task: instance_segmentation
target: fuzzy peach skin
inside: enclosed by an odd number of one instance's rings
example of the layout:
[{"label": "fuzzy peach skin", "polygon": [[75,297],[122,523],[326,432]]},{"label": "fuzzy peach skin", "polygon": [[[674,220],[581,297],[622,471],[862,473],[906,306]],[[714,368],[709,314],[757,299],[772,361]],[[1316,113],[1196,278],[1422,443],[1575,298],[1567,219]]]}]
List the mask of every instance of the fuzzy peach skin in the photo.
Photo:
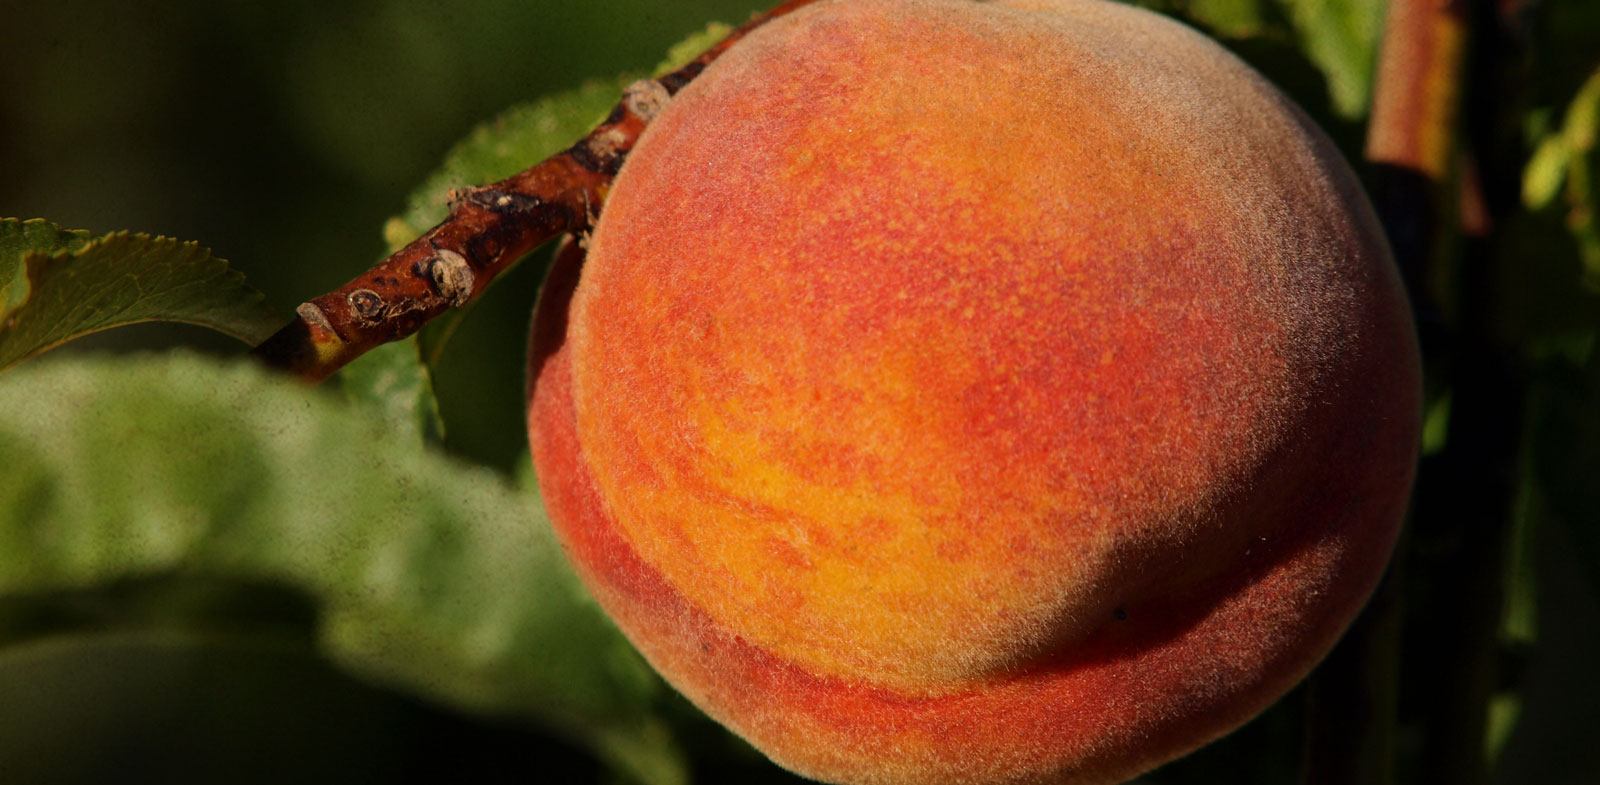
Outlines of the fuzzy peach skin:
[{"label": "fuzzy peach skin", "polygon": [[1332,145],[1260,77],[1200,34],[1150,13],[1098,0],[826,0],[759,28],[685,89],[643,135],[617,180],[587,254],[567,248],[545,286],[530,349],[529,434],[545,500],[570,557],[603,606],[662,674],[706,711],[794,772],[837,783],[1110,783],[1126,779],[1232,730],[1290,688],[1325,654],[1380,578],[1404,511],[1418,442],[1418,358],[1406,302],[1369,206]]}]

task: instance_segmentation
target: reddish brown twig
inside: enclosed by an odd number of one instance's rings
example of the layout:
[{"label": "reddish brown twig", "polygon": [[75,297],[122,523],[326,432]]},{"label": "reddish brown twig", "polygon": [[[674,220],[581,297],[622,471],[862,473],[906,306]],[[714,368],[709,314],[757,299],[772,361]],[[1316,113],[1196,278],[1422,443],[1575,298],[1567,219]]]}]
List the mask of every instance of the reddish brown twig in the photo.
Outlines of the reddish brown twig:
[{"label": "reddish brown twig", "polygon": [[1389,6],[1379,62],[1371,120],[1368,131],[1366,158],[1375,163],[1409,168],[1436,180],[1446,177],[1453,153],[1461,95],[1460,79],[1467,36],[1467,0],[1399,0]]},{"label": "reddish brown twig", "polygon": [[568,149],[508,179],[455,193],[448,219],[337,290],[314,298],[297,309],[297,318],[255,349],[254,356],[309,381],[321,381],[349,362],[381,344],[405,338],[448,309],[468,303],[520,256],[562,233],[585,231],[597,218],[610,183],[645,127],[670,99],[750,30],[816,0],[788,0],[740,27],[686,65],[663,77],[633,83],[606,121]]}]

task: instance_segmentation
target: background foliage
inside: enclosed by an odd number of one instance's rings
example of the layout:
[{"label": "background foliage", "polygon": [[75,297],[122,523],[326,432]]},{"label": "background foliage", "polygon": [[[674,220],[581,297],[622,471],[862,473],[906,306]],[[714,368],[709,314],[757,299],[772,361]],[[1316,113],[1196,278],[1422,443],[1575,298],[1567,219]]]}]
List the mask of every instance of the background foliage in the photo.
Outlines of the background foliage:
[{"label": "background foliage", "polygon": [[[0,375],[0,780],[19,783],[272,781],[403,782],[448,776],[475,781],[780,782],[792,780],[699,715],[651,674],[580,592],[545,531],[526,466],[521,407],[523,338],[544,252],[509,274],[464,318],[352,365],[339,388],[310,392],[224,361],[240,344],[197,326],[141,324],[91,335]],[[648,72],[672,44],[716,21],[738,22],[760,6],[747,0],[470,0],[444,5],[402,0],[244,4],[167,0],[152,5],[60,0],[6,9],[0,29],[0,216],[45,216],[71,234],[40,224],[0,226],[0,323],[17,316],[0,334],[0,367],[69,336],[49,332],[74,323],[62,280],[110,281],[136,263],[167,277],[170,299],[121,302],[119,323],[173,317],[249,339],[437,219],[443,190],[508,174],[572,140],[612,104],[623,74]],[[1502,511],[1428,506],[1406,545],[1406,614],[1397,752],[1403,781],[1423,781],[1440,664],[1471,657],[1448,646],[1457,598],[1439,576],[1477,529],[1455,514],[1505,517],[1490,547],[1496,579],[1485,750],[1492,782],[1600,783],[1590,712],[1600,701],[1600,385],[1600,235],[1594,211],[1600,172],[1600,5],[1587,0],[1515,3],[1526,25],[1518,103],[1496,108],[1517,152],[1509,199],[1487,253],[1458,252],[1431,280],[1441,333],[1485,332],[1481,342],[1430,354],[1430,409],[1423,480],[1430,498],[1471,498],[1445,464],[1496,422],[1513,435],[1503,470],[1513,493]],[[1304,105],[1355,162],[1360,156],[1384,0],[1148,0],[1220,38]],[[1305,698],[1298,692],[1228,739],[1145,778],[1148,783],[1279,783],[1297,778]],[[1476,351],[1497,357],[1489,382],[1520,391],[1475,420],[1452,408]],[[1490,283],[1466,297],[1464,264],[1480,264]],[[212,254],[226,258],[264,297],[246,291]],[[200,247],[139,235],[102,235],[121,228],[198,242]]]}]

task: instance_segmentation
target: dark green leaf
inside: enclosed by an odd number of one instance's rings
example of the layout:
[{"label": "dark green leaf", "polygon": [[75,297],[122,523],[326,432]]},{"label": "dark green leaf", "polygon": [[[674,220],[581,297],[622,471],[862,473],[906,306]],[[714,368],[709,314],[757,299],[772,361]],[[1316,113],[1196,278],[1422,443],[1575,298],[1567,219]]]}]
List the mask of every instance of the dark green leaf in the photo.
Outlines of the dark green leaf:
[{"label": "dark green leaf", "polygon": [[0,597],[24,597],[151,577],[216,577],[287,586],[313,599],[319,609],[321,647],[332,660],[360,675],[470,709],[533,716],[589,745],[598,755],[644,783],[683,782],[683,764],[662,723],[649,709],[663,687],[583,592],[566,563],[531,490],[510,488],[491,471],[471,469],[415,448],[415,439],[391,432],[369,409],[346,405],[249,365],[225,366],[181,355],[153,360],[78,358],[33,364],[0,380]]},{"label": "dark green leaf", "polygon": [[1507,648],[1506,690],[1491,705],[1491,733],[1503,732],[1496,762],[1496,780],[1504,783],[1589,782],[1600,763],[1600,753],[1592,743],[1592,708],[1600,698],[1600,680],[1593,679],[1594,663],[1600,655],[1600,631],[1595,609],[1600,606],[1600,374],[1600,355],[1591,348],[1584,364],[1574,365],[1566,356],[1553,356],[1533,375],[1530,438],[1530,487],[1524,490],[1510,544],[1502,641],[1516,645]]},{"label": "dark green leaf", "polygon": [[1591,348],[1585,371],[1579,372],[1561,363],[1534,388],[1541,398],[1533,426],[1534,467],[1545,507],[1569,524],[1592,576],[1600,581],[1600,353]]},{"label": "dark green leaf", "polygon": [[[243,277],[199,245],[140,234],[117,233],[89,240],[83,233],[64,232],[51,225],[7,220],[0,222],[0,251],[15,249],[21,254],[0,255],[11,268],[5,295],[6,311],[0,325],[0,370],[79,336],[114,327],[146,321],[184,322],[207,327],[254,344],[271,334],[278,321],[264,304],[262,295],[244,284]],[[0,265],[0,277],[8,271]]]},{"label": "dark green leaf", "polygon": [[[1359,122],[1369,101],[1368,89],[1385,0],[1273,0],[1132,0],[1135,4],[1177,18],[1207,33],[1270,80],[1275,86],[1308,113],[1351,161],[1360,159],[1366,131]],[[1315,27],[1318,14],[1330,14],[1332,19],[1362,3],[1373,8],[1371,20],[1359,17],[1362,45],[1338,44],[1353,34]],[[1343,47],[1360,49],[1361,55],[1347,62],[1331,56]],[[1351,95],[1349,88],[1335,83],[1339,79],[1360,83],[1359,95]]]}]

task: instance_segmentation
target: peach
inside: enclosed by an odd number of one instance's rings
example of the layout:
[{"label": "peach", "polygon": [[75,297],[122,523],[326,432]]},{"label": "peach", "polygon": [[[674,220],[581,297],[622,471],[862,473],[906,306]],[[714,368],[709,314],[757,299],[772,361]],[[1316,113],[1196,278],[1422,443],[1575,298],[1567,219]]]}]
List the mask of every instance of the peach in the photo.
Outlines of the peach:
[{"label": "peach", "polygon": [[571,559],[600,602],[661,674],[707,712],[794,772],[837,783],[1107,783],[1124,780],[1230,731],[1284,693],[1326,653],[1380,578],[1404,513],[1418,443],[1419,364],[1408,308],[1379,229],[1352,175],[1323,135],[1257,74],[1201,35],[1154,14],[1100,0],[825,0],[759,28],[678,95],[646,131],[618,176],[586,255],[566,249],[545,285],[530,348],[529,430],[544,499]]}]

